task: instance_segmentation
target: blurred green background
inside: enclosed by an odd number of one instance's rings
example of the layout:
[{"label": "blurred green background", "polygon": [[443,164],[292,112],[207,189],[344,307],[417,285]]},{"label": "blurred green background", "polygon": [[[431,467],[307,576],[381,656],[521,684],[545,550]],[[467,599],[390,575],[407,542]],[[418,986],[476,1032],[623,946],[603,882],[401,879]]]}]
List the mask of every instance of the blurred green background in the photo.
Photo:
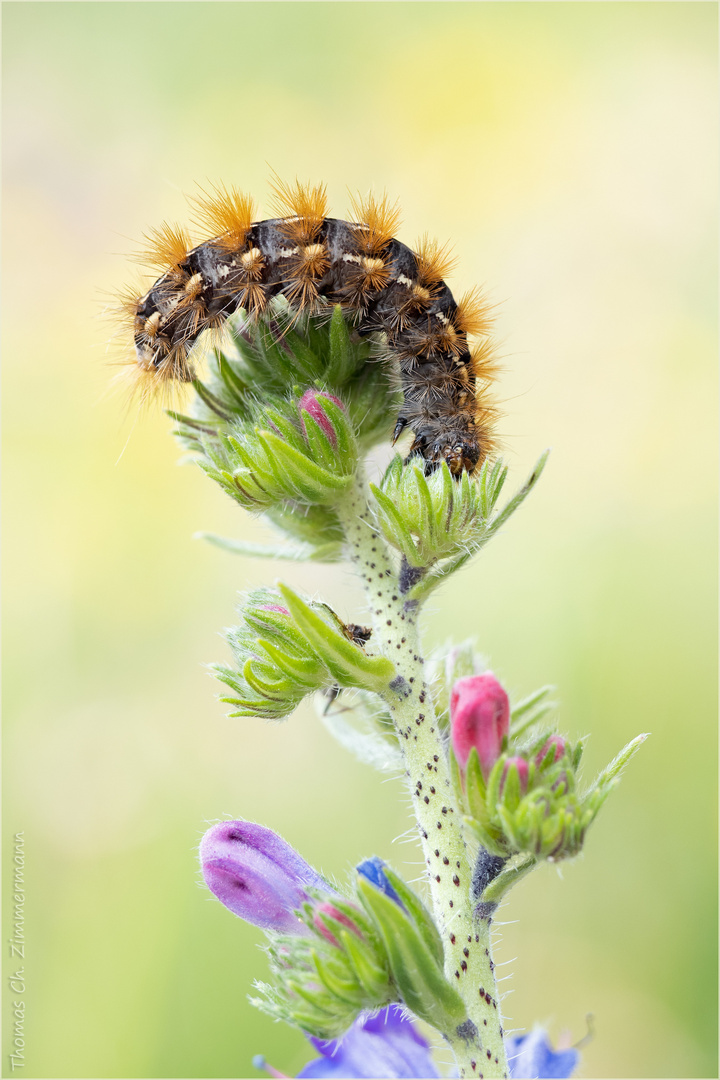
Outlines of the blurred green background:
[{"label": "blurred green background", "polygon": [[[108,323],[97,317],[133,271],[127,257],[146,228],[189,215],[183,195],[210,181],[236,185],[254,194],[266,215],[269,172],[327,183],[334,214],[347,213],[347,189],[386,191],[403,205],[402,239],[411,244],[424,231],[453,240],[458,261],[451,288],[486,283],[497,306],[503,358],[501,431],[515,484],[549,443],[554,452],[540,488],[500,538],[434,600],[425,620],[428,647],[473,634],[511,690],[522,694],[549,680],[559,686],[561,728],[573,736],[592,732],[586,768],[596,770],[639,730],[653,733],[574,864],[538,871],[509,898],[498,926],[498,960],[504,961],[507,1027],[526,1028],[537,1020],[578,1040],[592,1012],[596,1035],[583,1052],[583,1077],[716,1077],[715,413],[716,409],[716,5],[706,3],[9,3],[4,5],[5,285],[5,904],[10,901],[10,837],[24,829],[27,855],[27,1077],[252,1077],[255,1052],[292,1075],[311,1056],[300,1034],[271,1023],[245,1001],[252,979],[265,977],[260,933],[233,918],[198,885],[195,845],[208,823],[223,817],[251,817],[279,831],[319,868],[341,876],[362,857],[377,852],[413,878],[420,872],[415,846],[394,842],[410,825],[405,789],[352,760],[330,740],[308,704],[284,724],[226,719],[202,663],[227,657],[219,630],[233,621],[234,591],[282,576],[362,622],[361,596],[344,568],[245,562],[191,539],[199,528],[259,540],[266,533],[191,466],[179,469],[167,419],[158,410],[139,415],[108,388]],[[10,993],[5,984],[3,1006],[7,1041]]]}]

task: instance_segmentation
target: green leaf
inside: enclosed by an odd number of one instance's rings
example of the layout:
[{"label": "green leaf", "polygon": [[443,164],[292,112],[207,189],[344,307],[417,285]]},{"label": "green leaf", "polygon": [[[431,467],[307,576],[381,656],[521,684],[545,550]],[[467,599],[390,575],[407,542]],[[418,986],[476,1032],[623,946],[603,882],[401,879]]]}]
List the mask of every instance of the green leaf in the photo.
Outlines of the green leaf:
[{"label": "green leaf", "polygon": [[539,458],[531,475],[522,487],[509,501],[502,510],[493,520],[490,527],[490,533],[494,534],[520,506],[530,493],[539,479],[545,467],[550,452],[548,448]]},{"label": "green leaf", "polygon": [[498,876],[491,881],[485,889],[481,898],[482,902],[499,903],[509,890],[539,864],[535,854],[523,854],[508,862]]},{"label": "green leaf", "polygon": [[321,704],[318,709],[322,722],[339,743],[353,754],[359,760],[381,771],[396,774],[403,771],[404,765],[397,738],[392,727],[382,728],[368,703],[358,700],[348,705],[340,698],[336,709],[332,705]]},{"label": "green leaf", "polygon": [[369,657],[341,633],[335,632],[326,622],[286,585],[280,583],[278,587],[284,598],[295,623],[339,684],[345,686],[355,686],[380,693],[386,689],[396,674],[394,666],[386,657]]},{"label": "green leaf", "polygon": [[243,556],[294,561],[334,562],[339,560],[342,554],[342,545],[332,542],[323,545],[313,546],[309,544],[292,546],[288,545],[281,546],[261,544],[223,537],[216,534],[201,531],[194,534],[193,539],[202,539],[226,551]]},{"label": "green leaf", "polygon": [[535,706],[541,702],[551,693],[556,689],[551,685],[547,685],[542,687],[527,697],[523,699],[511,709],[511,730],[513,735],[516,735],[515,723],[523,718],[528,711],[533,710]]},{"label": "green leaf", "polygon": [[230,412],[226,410],[224,405],[199,379],[195,379],[192,384],[197,394],[209,409],[223,420],[227,422],[232,419]]}]

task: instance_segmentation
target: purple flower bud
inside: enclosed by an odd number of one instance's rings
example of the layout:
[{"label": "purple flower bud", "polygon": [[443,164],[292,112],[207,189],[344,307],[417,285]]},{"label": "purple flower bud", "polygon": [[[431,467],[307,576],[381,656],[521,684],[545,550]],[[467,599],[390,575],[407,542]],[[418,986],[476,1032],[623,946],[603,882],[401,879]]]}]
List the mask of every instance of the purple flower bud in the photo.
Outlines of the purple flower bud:
[{"label": "purple flower bud", "polygon": [[308,898],[307,887],[331,891],[325,881],[290,845],[274,832],[257,824],[243,821],[226,821],[212,827],[205,835],[200,846],[200,860],[205,883],[217,898],[236,915],[264,929],[280,933],[305,934],[310,932],[294,913]]},{"label": "purple flower bud", "polygon": [[554,746],[554,755],[550,763],[552,764],[558,761],[566,752],[566,743],[562,736],[555,734],[548,738],[536,757],[536,764],[539,766]]},{"label": "purple flower bud", "polygon": [[503,739],[508,736],[510,711],[508,695],[491,671],[480,675],[464,677],[457,680],[452,689],[450,704],[451,734],[454,752],[461,769],[465,769],[473,745],[477,750],[483,775],[487,778],[502,749]]},{"label": "purple flower bud", "polygon": [[321,916],[326,915],[345,926],[360,938],[363,938],[362,933],[347,915],[328,902],[323,902],[316,907],[314,911],[314,924],[318,931],[335,947],[340,948],[340,944]]},{"label": "purple flower bud", "polygon": [[377,856],[374,856],[364,861],[356,867],[357,872],[388,897],[405,910],[403,903],[387,877],[384,870],[385,862]]},{"label": "purple flower bud", "polygon": [[[334,447],[337,445],[337,436],[330,420],[320,405],[320,399],[329,400],[344,410],[344,405],[338,398],[331,394],[313,389],[307,389],[298,402],[298,409],[302,417],[303,411],[307,412],[322,430]],[[306,435],[307,433],[303,417],[303,429]]]},{"label": "purple flower bud", "polygon": [[527,762],[521,757],[516,756],[508,759],[503,768],[503,774],[501,779],[499,793],[502,794],[509,768],[513,765],[517,770],[520,783],[520,788],[523,795],[527,793],[529,768]]}]

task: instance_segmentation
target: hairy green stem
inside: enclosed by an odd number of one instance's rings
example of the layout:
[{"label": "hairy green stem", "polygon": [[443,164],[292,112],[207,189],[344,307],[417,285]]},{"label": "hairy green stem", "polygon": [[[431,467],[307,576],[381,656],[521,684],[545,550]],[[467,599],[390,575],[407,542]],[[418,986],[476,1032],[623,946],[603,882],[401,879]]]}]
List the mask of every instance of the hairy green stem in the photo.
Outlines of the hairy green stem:
[{"label": "hairy green stem", "polygon": [[442,736],[436,722],[431,693],[425,681],[417,624],[418,601],[408,601],[401,588],[401,578],[393,565],[385,543],[376,530],[361,477],[338,505],[350,556],[365,585],[374,625],[370,649],[391,658],[398,673],[385,696],[402,750],[422,843],[435,921],[443,940],[446,976],[466,1003],[468,1020],[454,1031],[442,1031],[456,1057],[461,1077],[504,1077],[508,1076],[501,1021],[500,1006],[490,949],[490,918],[475,917],[471,895],[472,867],[464,839],[462,823],[455,801]]}]

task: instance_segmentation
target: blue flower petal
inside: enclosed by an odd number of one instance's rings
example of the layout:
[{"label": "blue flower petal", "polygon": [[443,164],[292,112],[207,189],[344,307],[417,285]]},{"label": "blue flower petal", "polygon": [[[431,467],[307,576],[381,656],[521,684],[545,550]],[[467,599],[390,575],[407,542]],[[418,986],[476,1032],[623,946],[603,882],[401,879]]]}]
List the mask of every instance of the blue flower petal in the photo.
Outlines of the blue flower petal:
[{"label": "blue flower petal", "polygon": [[384,861],[377,856],[373,856],[358,865],[356,869],[359,874],[364,877],[373,885],[381,891],[402,908],[405,910],[403,903],[387,877],[384,869],[385,865]]},{"label": "blue flower petal", "polygon": [[340,1040],[325,1041],[314,1038],[310,1040],[323,1056],[312,1061],[298,1074],[298,1078],[335,1078],[345,1080],[360,1078],[374,1078],[378,1080],[394,1080],[398,1078],[414,1078],[418,1080],[435,1080],[439,1075],[433,1064],[428,1044],[417,1031],[411,1020],[407,1019],[399,1005],[391,1005],[369,1018],[357,1020]]},{"label": "blue flower petal", "polygon": [[573,1048],[557,1051],[553,1050],[544,1031],[537,1026],[528,1034],[510,1037],[506,1043],[509,1069],[512,1080],[563,1080],[571,1076],[579,1061],[579,1052]]}]

